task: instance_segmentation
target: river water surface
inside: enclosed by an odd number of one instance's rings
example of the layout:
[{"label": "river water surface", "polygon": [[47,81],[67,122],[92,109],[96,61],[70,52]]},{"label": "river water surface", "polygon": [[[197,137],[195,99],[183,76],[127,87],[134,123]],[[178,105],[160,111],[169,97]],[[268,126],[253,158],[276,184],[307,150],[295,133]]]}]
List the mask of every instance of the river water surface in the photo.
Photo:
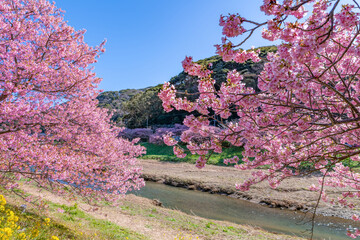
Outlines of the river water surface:
[{"label": "river water surface", "polygon": [[[272,232],[282,233],[309,238],[310,234],[307,230],[311,229],[311,222],[304,220],[304,214],[298,211],[296,212],[265,207],[261,205],[238,199],[234,199],[230,197],[196,191],[192,191],[182,188],[178,188],[156,183],[147,182],[145,187],[134,194],[151,199],[157,199],[161,201],[165,207],[179,210],[186,213],[191,214],[210,219],[223,220],[235,223],[256,226]],[[346,229],[355,227],[360,228],[360,225],[355,225],[353,221],[339,218],[317,216],[314,234],[314,239],[340,240],[353,239],[346,236]],[[305,218],[309,220],[310,214]]]}]

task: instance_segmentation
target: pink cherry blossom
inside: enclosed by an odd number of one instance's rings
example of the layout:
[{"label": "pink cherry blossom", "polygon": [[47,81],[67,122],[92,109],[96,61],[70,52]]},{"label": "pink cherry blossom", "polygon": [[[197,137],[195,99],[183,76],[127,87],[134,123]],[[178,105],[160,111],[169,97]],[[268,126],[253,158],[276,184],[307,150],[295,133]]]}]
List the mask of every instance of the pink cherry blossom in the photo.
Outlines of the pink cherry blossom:
[{"label": "pink cherry blossom", "polygon": [[45,0],[0,0],[0,71],[2,76],[0,82],[0,176],[2,186],[9,189],[17,188],[15,179],[26,178],[44,188],[62,193],[81,195],[91,200],[107,199],[112,201],[129,191],[144,186],[144,181],[140,177],[141,171],[136,158],[144,153],[144,149],[127,140],[117,137],[120,129],[110,124],[110,116],[105,109],[98,108],[96,97],[100,92],[97,88],[101,80],[95,74],[92,67],[100,53],[104,51],[104,42],[95,47],[88,46],[84,41],[84,30],[76,31],[63,20],[63,12],[54,5]]},{"label": "pink cherry blossom", "polygon": [[[279,40],[276,53],[269,53],[263,70],[258,77],[257,90],[246,88],[240,73],[234,70],[228,73],[228,80],[215,87],[215,80],[205,66],[201,67],[193,63],[191,58],[186,58],[184,69],[189,74],[198,76],[199,88],[199,98],[193,102],[192,114],[184,120],[184,124],[189,127],[189,131],[197,133],[214,122],[219,126],[218,131],[209,134],[201,141],[195,141],[188,132],[184,132],[181,140],[186,143],[191,153],[201,155],[196,165],[203,168],[206,163],[206,157],[213,152],[222,150],[223,143],[244,147],[242,163],[237,162],[235,158],[224,161],[228,163],[236,163],[235,167],[242,170],[255,170],[254,175],[244,182],[236,185],[239,190],[247,190],[253,185],[266,180],[271,187],[277,187],[285,178],[316,172],[322,174],[318,185],[308,186],[310,190],[318,192],[324,201],[350,208],[358,207],[357,203],[360,196],[360,174],[347,165],[347,160],[360,161],[360,97],[360,49],[360,28],[358,0],[345,5],[342,0],[330,1],[323,0],[301,1],[286,0],[282,1],[264,0],[261,10],[268,17],[268,21],[258,22],[246,19],[237,14],[231,14],[227,17],[221,16],[220,21],[225,36],[220,44],[216,45],[216,52],[226,61],[235,61],[241,63],[251,60],[255,62],[261,60],[257,51],[240,49],[241,44],[252,36],[255,31],[262,31],[263,38],[273,41]],[[181,99],[159,93],[165,106],[186,110]],[[342,191],[342,196],[338,198],[329,197],[323,189],[324,186]],[[360,236],[360,230],[349,230],[348,235],[354,238]],[[299,170],[304,162],[312,167],[307,173]],[[171,86],[165,84],[164,93],[170,92]],[[269,169],[261,171],[256,169],[264,166]]]}]

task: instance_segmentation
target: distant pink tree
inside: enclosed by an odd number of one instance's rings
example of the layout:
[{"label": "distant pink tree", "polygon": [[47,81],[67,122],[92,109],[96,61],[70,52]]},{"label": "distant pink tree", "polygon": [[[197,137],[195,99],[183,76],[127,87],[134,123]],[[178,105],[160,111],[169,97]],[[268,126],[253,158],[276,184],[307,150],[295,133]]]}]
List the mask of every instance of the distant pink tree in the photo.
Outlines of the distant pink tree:
[{"label": "distant pink tree", "polygon": [[[323,200],[351,207],[357,202],[348,200],[360,198],[360,174],[345,165],[344,160],[360,161],[360,82],[359,78],[360,66],[360,39],[359,2],[354,0],[349,5],[340,0],[285,0],[281,1],[265,0],[260,10],[269,17],[268,21],[260,23],[247,19],[236,14],[220,17],[220,24],[223,28],[224,37],[221,44],[216,46],[217,54],[221,55],[224,61],[234,61],[240,63],[250,60],[256,62],[260,60],[258,52],[251,50],[243,50],[239,48],[256,30],[262,28],[262,37],[271,41],[280,40],[277,53],[268,53],[266,65],[258,78],[259,91],[246,87],[242,80],[243,76],[234,70],[228,73],[227,79],[217,91],[214,85],[214,81],[208,68],[193,62],[190,56],[183,61],[183,67],[188,74],[199,77],[198,85],[199,97],[193,102],[179,96],[174,86],[167,83],[159,95],[163,102],[164,109],[169,112],[174,108],[191,112],[195,111],[202,116],[196,117],[192,114],[186,118],[184,124],[194,131],[201,131],[202,126],[208,126],[211,120],[218,121],[222,128],[221,132],[210,134],[209,141],[199,144],[185,137],[182,138],[193,151],[201,155],[197,165],[203,167],[207,160],[207,153],[221,151],[223,140],[237,147],[245,143],[243,163],[235,166],[240,169],[256,169],[267,164],[270,170],[254,170],[253,177],[241,184],[237,185],[237,189],[246,190],[252,185],[267,179],[271,187],[276,187],[285,178],[306,173],[299,171],[299,167],[303,162],[313,165],[312,171],[321,171],[322,175],[319,186],[312,186],[311,189],[320,193]],[[343,196],[337,199],[331,199],[327,197],[324,186],[334,187],[342,190]],[[350,237],[360,236],[360,230],[347,232]],[[238,44],[233,43],[229,38],[243,36]],[[232,114],[237,114],[237,120],[228,120]],[[226,162],[238,162],[235,158]],[[212,120],[214,112],[218,117]],[[358,220],[359,216],[354,216],[354,220]]]},{"label": "distant pink tree", "polygon": [[143,148],[116,136],[120,130],[110,124],[110,117],[105,109],[98,108],[95,98],[100,92],[96,89],[101,80],[95,76],[91,66],[100,53],[104,51],[104,42],[96,47],[90,47],[83,41],[85,30],[76,31],[64,21],[62,11],[46,0],[0,0],[0,185],[11,190],[17,186],[16,179],[27,178],[43,187],[63,193],[67,189],[87,197],[94,196],[112,200],[132,189],[137,189],[145,184],[140,177],[140,169],[137,165],[136,157],[143,153]]},{"label": "distant pink tree", "polygon": [[150,136],[153,134],[153,130],[148,128],[139,128],[131,129],[125,128],[120,131],[119,136],[130,140],[137,139],[137,138],[141,140],[145,141],[149,140]]},{"label": "distant pink tree", "polygon": [[172,127],[166,127],[156,128],[154,134],[151,135],[149,139],[149,142],[155,144],[160,144],[158,145],[164,144],[163,136],[166,135],[171,135],[173,139],[174,138],[179,138],[182,133],[188,129],[186,126],[180,124],[176,124]]}]

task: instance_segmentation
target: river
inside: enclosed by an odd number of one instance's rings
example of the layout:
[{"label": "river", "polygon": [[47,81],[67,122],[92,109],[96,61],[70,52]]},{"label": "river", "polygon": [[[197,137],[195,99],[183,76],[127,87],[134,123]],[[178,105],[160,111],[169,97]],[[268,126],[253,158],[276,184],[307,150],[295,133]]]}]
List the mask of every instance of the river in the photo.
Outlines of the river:
[{"label": "river", "polygon": [[[305,215],[304,213],[297,211],[282,210],[278,209],[265,207],[261,205],[238,199],[234,199],[230,197],[196,191],[192,191],[182,188],[178,188],[151,182],[147,182],[145,187],[134,194],[151,199],[157,199],[161,201],[164,207],[176,209],[189,214],[193,214],[205,218],[219,220],[260,227],[271,232],[281,233],[309,238],[310,235],[309,230],[311,229],[310,214]],[[355,225],[354,221],[331,217],[317,216],[315,222],[314,239],[340,240],[353,239],[346,236],[346,229],[355,227],[360,228],[360,225]]]}]

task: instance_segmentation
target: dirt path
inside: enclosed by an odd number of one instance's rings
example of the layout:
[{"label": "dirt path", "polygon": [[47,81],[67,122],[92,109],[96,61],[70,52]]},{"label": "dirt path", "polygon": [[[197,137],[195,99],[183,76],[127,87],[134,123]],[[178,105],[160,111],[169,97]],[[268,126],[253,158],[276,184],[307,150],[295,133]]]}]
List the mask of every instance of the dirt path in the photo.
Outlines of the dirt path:
[{"label": "dirt path", "polygon": [[[236,169],[232,167],[225,167],[209,165],[202,169],[197,169],[194,164],[182,163],[162,162],[154,160],[141,160],[143,167],[143,175],[146,180],[163,183],[174,186],[187,188],[191,190],[198,190],[212,193],[228,195],[232,197],[240,198],[271,207],[286,208],[293,210],[301,210],[305,211],[313,208],[316,204],[318,198],[318,194],[308,190],[310,184],[318,184],[318,177],[314,176],[300,177],[296,177],[285,180],[281,184],[277,189],[270,188],[267,182],[263,182],[254,186],[248,192],[240,192],[235,189],[235,183],[242,183],[252,175],[250,170],[245,171]],[[343,218],[350,218],[355,210],[346,209],[340,206],[333,206],[322,201],[321,202],[317,212],[327,216],[335,216]],[[329,197],[337,198],[340,194],[331,189],[327,189]]]}]

